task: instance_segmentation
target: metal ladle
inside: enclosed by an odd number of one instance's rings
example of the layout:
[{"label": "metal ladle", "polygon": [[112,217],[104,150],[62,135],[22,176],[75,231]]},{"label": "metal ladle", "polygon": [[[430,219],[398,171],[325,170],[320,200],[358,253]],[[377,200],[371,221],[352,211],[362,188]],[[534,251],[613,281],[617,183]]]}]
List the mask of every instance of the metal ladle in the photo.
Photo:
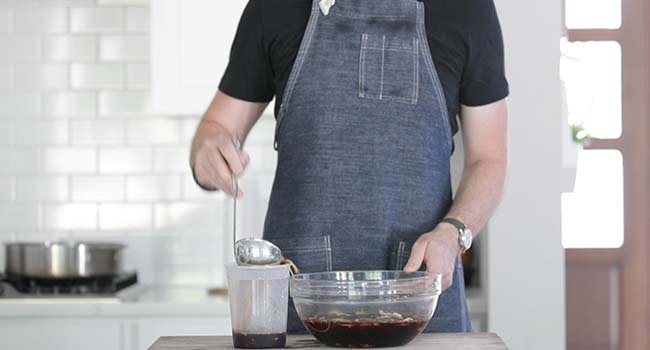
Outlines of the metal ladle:
[{"label": "metal ladle", "polygon": [[[233,185],[233,246],[234,254],[237,265],[277,265],[283,263],[285,260],[279,248],[271,242],[261,239],[247,238],[236,240],[237,220],[237,204],[238,184],[236,176],[233,175],[232,179]],[[239,138],[235,135],[232,140],[233,144],[238,152],[240,152],[241,146]]]},{"label": "metal ladle", "polygon": [[243,266],[250,265],[276,265],[281,264],[285,260],[280,249],[277,246],[270,242],[262,239],[252,238],[246,238],[236,241],[234,246],[235,258],[237,265]]}]

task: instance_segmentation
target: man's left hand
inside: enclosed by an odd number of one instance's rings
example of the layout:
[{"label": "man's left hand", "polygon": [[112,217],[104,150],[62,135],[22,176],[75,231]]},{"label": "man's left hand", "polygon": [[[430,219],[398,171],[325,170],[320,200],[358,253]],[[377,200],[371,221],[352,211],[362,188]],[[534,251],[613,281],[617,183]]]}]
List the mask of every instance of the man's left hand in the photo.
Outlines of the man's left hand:
[{"label": "man's left hand", "polygon": [[442,223],[432,231],[421,236],[414,244],[411,251],[411,255],[404,269],[407,272],[413,272],[419,270],[424,262],[427,271],[432,272],[440,273],[442,277],[442,287],[443,291],[452,286],[456,258],[460,255],[459,235],[458,231],[453,225]]}]

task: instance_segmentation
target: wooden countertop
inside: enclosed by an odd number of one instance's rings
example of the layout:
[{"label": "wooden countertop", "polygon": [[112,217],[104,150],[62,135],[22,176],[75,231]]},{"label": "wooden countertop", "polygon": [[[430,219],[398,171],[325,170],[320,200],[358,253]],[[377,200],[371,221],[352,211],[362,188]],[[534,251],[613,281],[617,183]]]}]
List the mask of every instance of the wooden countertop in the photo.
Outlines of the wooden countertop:
[{"label": "wooden countertop", "polygon": [[[422,350],[426,349],[445,350],[506,350],[508,349],[501,339],[495,334],[491,333],[431,333],[420,335],[408,345],[398,348],[404,350]],[[223,336],[193,337],[160,337],[148,350],[210,350],[233,349],[232,340],[231,336]],[[325,348],[312,337],[308,335],[302,335],[300,336],[288,336],[287,341],[287,348],[294,349],[304,349]]]}]

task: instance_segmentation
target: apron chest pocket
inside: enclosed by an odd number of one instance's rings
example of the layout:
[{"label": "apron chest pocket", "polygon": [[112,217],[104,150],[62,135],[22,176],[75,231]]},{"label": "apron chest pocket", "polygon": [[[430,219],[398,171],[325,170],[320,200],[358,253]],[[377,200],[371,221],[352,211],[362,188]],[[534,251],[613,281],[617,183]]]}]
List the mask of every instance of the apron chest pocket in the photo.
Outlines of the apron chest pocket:
[{"label": "apron chest pocket", "polygon": [[268,240],[277,245],[281,250],[285,258],[291,259],[298,267],[301,273],[332,271],[332,253],[330,235],[320,236],[299,236],[297,235],[293,237],[268,238]]},{"label": "apron chest pocket", "polygon": [[418,50],[419,44],[417,38],[399,40],[385,35],[363,34],[361,40],[361,44],[359,68],[359,97],[378,100],[389,100],[411,104],[417,104],[419,85],[419,63]]}]

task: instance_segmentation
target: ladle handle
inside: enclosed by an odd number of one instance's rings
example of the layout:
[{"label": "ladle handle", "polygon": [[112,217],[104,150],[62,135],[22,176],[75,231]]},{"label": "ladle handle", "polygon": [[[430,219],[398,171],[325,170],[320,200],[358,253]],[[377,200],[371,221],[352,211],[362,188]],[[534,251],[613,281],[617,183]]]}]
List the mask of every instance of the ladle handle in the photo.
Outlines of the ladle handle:
[{"label": "ladle handle", "polygon": [[[238,182],[234,173],[232,176],[233,198],[233,253],[235,253],[236,234],[237,224],[237,204],[238,186]],[[241,144],[238,136],[234,135],[232,139],[233,144],[238,154],[241,149]]]}]

